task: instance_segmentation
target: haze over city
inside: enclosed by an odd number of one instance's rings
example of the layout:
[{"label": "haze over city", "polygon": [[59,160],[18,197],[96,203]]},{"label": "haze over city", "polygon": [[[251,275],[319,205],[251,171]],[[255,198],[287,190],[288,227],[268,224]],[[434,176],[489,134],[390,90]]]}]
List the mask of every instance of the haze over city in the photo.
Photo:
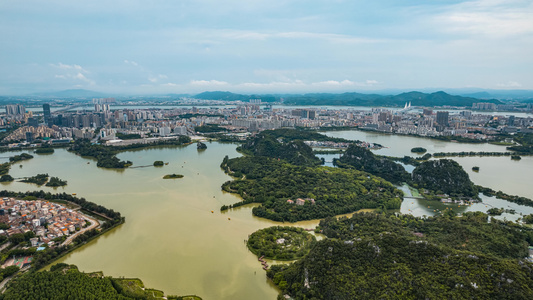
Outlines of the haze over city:
[{"label": "haze over city", "polygon": [[520,0],[497,1],[279,1],[160,1],[147,3],[143,1],[5,1],[0,4],[0,95],[19,95],[68,89],[86,89],[108,93],[145,94],[166,93],[196,93],[208,90],[225,90],[244,93],[281,93],[367,91],[393,89],[458,88],[505,89],[533,89],[532,57],[533,41],[533,2]]}]

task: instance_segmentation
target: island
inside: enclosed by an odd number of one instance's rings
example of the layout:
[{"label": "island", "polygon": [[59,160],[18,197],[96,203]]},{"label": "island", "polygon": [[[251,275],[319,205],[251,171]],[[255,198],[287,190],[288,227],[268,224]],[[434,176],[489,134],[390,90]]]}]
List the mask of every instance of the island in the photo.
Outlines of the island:
[{"label": "island", "polygon": [[5,175],[1,175],[0,178],[0,182],[10,182],[14,181],[14,179],[11,175],[7,174]]},{"label": "island", "polygon": [[49,181],[47,182],[45,186],[54,187],[64,186],[67,185],[67,181],[59,179],[58,177],[51,177]]},{"label": "island", "polygon": [[14,157],[9,157],[9,162],[11,163],[15,163],[19,161],[31,159],[34,157],[32,155],[25,153],[21,153],[23,154],[12,156]]},{"label": "island", "polygon": [[199,141],[197,143],[197,149],[199,150],[203,150],[207,149],[207,145],[206,144]]},{"label": "island", "polygon": [[159,160],[158,161],[154,161],[153,166],[158,167],[164,166],[164,162]]},{"label": "island", "polygon": [[415,147],[411,149],[411,152],[419,154],[423,154],[427,152],[427,149],[422,147]]},{"label": "island", "polygon": [[164,175],[163,178],[164,179],[174,179],[183,178],[184,176],[185,175],[177,174],[166,174],[168,175]]},{"label": "island", "polygon": [[37,174],[37,175],[20,180],[20,182],[31,183],[32,183],[36,184],[40,186],[44,184],[48,181],[48,174]]},{"label": "island", "polygon": [[36,149],[35,149],[34,153],[39,154],[50,154],[54,153],[54,148],[48,147],[40,147]]},{"label": "island", "polygon": [[472,166],[472,171],[477,172],[479,172],[480,168],[478,166],[474,166],[473,168]]},{"label": "island", "polygon": [[250,235],[247,241],[247,246],[251,252],[261,258],[280,260],[291,260],[298,259],[306,255],[316,241],[316,238],[312,235],[308,233],[303,229],[298,227],[279,226],[275,226],[256,231]]}]

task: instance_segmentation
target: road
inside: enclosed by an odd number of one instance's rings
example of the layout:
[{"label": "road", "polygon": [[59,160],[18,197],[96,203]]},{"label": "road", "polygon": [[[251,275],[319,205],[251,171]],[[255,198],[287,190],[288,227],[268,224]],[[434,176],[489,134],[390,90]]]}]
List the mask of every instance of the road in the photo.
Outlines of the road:
[{"label": "road", "polygon": [[70,244],[75,238],[86,231],[94,229],[100,225],[98,221],[85,215],[85,219],[89,221],[91,224],[91,225],[67,237],[67,238],[61,245],[61,246],[65,246]]}]

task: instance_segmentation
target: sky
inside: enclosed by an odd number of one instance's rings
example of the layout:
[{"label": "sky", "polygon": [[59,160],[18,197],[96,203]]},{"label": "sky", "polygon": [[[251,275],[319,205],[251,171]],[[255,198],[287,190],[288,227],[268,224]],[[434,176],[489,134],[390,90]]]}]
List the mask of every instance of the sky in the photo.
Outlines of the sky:
[{"label": "sky", "polygon": [[389,89],[466,88],[499,89],[533,89],[533,0],[486,0],[474,1],[416,0],[282,0],[191,0],[113,1],[1,0],[0,5],[0,95],[16,95],[70,89],[85,89],[107,93],[142,94],[195,93],[206,91],[226,91],[246,93],[360,92]]}]

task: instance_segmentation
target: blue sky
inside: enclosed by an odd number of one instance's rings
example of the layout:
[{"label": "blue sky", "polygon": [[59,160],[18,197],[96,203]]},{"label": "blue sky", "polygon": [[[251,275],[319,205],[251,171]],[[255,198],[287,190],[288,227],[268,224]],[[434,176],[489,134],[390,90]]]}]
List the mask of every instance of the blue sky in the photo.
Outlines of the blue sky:
[{"label": "blue sky", "polygon": [[317,1],[311,0],[262,1],[210,0],[139,1],[135,0],[107,1],[40,1],[1,0],[0,8],[0,94],[19,94],[80,88],[111,93],[146,94],[175,93],[194,93],[209,90],[223,90],[247,93],[324,92],[367,91],[389,89],[457,88],[473,87],[489,89],[533,89],[533,1],[512,0],[454,1],[435,0],[429,1],[387,0],[380,1],[338,0]]}]

